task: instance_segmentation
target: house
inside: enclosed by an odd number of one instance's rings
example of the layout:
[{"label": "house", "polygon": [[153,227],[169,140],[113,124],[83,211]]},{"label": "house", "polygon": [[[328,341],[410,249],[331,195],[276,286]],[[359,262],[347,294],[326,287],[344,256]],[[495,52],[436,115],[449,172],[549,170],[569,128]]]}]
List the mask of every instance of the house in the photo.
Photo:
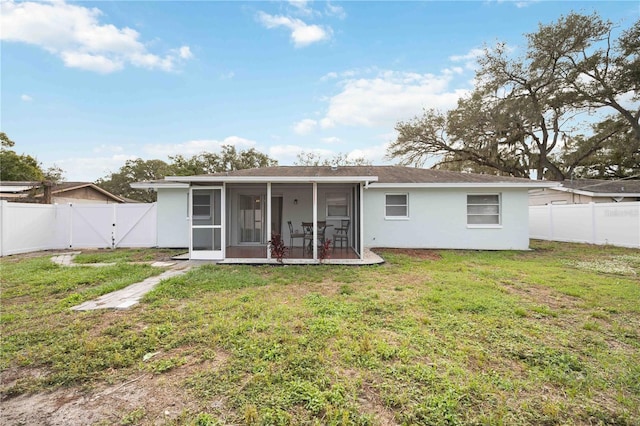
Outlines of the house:
[{"label": "house", "polygon": [[257,259],[272,261],[268,245],[272,233],[280,234],[290,250],[288,258],[312,263],[320,260],[322,248],[317,245],[323,237],[332,241],[339,228],[346,229],[347,239],[331,250],[331,259],[364,259],[366,248],[442,248],[455,249],[526,250],[529,244],[528,217],[528,189],[554,186],[556,182],[543,182],[517,178],[394,166],[309,167],[305,166],[280,166],[276,167],[240,170],[208,175],[168,177],[161,181],[134,183],[131,187],[158,191],[158,244],[162,247],[189,247],[190,259],[214,259],[218,260]]},{"label": "house", "polygon": [[532,189],[529,194],[529,204],[533,206],[537,205],[556,204],[587,204],[592,202],[597,203],[627,202],[640,201],[640,180],[607,180],[585,179],[574,179],[560,182],[559,186]]},{"label": "house", "polygon": [[124,203],[129,201],[105,190],[92,183],[86,182],[62,182],[49,186],[42,182],[37,182],[27,181],[23,182],[13,181],[4,181],[0,183],[0,199],[14,202],[33,203],[52,204],[85,203],[101,204]]}]

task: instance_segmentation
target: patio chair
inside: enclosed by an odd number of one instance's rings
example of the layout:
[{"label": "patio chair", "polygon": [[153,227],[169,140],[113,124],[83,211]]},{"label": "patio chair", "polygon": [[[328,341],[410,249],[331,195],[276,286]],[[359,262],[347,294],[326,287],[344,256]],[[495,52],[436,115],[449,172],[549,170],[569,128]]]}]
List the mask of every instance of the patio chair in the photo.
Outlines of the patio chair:
[{"label": "patio chair", "polygon": [[290,248],[294,247],[293,243],[295,238],[299,238],[303,240],[303,248],[304,246],[304,242],[305,236],[304,232],[301,232],[297,230],[294,230],[293,226],[291,221],[287,221],[290,233]]},{"label": "patio chair", "polygon": [[342,246],[345,241],[347,249],[349,246],[349,234],[350,220],[341,220],[341,224],[340,227],[335,228],[333,235],[333,247],[335,248],[337,242],[340,241],[340,248],[344,247]]},{"label": "patio chair", "polygon": [[302,226],[304,234],[303,235],[304,247],[307,252],[312,252],[313,250],[313,226],[314,228],[313,222],[302,222]]}]

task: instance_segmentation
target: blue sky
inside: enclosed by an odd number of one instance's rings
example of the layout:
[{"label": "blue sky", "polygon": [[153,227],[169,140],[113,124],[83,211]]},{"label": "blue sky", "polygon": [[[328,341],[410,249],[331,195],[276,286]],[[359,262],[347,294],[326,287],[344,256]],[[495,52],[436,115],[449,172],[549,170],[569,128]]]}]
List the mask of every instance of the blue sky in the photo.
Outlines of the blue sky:
[{"label": "blue sky", "polygon": [[518,1],[430,2],[214,1],[174,2],[115,1],[111,2],[18,2],[1,0],[1,128],[16,144],[17,151],[35,155],[46,167],[56,164],[64,169],[67,180],[94,180],[116,170],[129,158],[164,159],[173,154],[193,155],[205,150],[217,152],[222,144],[234,144],[240,149],[254,147],[285,164],[292,164],[300,151],[314,151],[324,156],[344,153],[382,164],[387,144],[394,139],[394,123],[420,115],[423,108],[448,109],[473,88],[474,58],[481,47],[503,41],[517,52],[525,47],[523,33],[534,32],[539,22],[548,23],[571,11],[597,13],[628,28],[640,15],[639,1],[576,2]]}]

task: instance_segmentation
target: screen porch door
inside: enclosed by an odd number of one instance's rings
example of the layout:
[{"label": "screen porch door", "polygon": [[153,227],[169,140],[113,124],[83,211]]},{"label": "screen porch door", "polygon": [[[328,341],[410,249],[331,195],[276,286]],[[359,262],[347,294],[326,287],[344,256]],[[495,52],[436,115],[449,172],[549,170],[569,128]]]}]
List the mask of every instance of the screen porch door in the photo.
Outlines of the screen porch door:
[{"label": "screen porch door", "polygon": [[224,258],[224,238],[223,225],[224,200],[222,187],[199,187],[190,189],[190,201],[189,210],[191,222],[190,255],[191,259],[209,259],[216,260]]}]

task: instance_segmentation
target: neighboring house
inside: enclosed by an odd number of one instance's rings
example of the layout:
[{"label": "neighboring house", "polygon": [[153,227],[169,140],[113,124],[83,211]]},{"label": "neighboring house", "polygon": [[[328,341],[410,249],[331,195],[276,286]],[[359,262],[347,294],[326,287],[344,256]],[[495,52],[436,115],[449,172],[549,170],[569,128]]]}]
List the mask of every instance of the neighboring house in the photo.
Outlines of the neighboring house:
[{"label": "neighboring house", "polygon": [[[133,183],[133,188],[157,190],[158,199],[158,246],[163,247],[189,247],[191,259],[270,259],[268,244],[271,233],[280,233],[290,250],[288,257],[317,263],[322,249],[312,242],[321,238],[322,227],[326,222],[325,237],[333,240],[336,228],[348,228],[344,247],[335,247],[331,253],[331,259],[363,259],[366,248],[400,248],[505,249],[526,250],[529,244],[528,217],[528,190],[558,184],[517,178],[391,166],[310,167],[303,166],[283,166],[233,171],[225,173],[180,177],[168,177],[160,181]],[[304,239],[302,222],[310,222],[311,236]],[[289,223],[297,236],[291,245]]]},{"label": "neighboring house", "polygon": [[[13,202],[34,203],[42,203],[49,204],[47,198],[50,198],[50,204],[85,203],[104,204],[117,203],[124,203],[130,201],[115,195],[89,182],[63,182],[51,185],[49,188],[41,182],[26,182],[4,181],[0,183],[0,199]],[[50,187],[50,194],[47,193]]]},{"label": "neighboring house", "polygon": [[592,202],[597,203],[627,202],[640,201],[640,180],[605,180],[585,179],[563,180],[559,186],[533,189],[529,194],[529,205],[562,204],[587,204]]}]

